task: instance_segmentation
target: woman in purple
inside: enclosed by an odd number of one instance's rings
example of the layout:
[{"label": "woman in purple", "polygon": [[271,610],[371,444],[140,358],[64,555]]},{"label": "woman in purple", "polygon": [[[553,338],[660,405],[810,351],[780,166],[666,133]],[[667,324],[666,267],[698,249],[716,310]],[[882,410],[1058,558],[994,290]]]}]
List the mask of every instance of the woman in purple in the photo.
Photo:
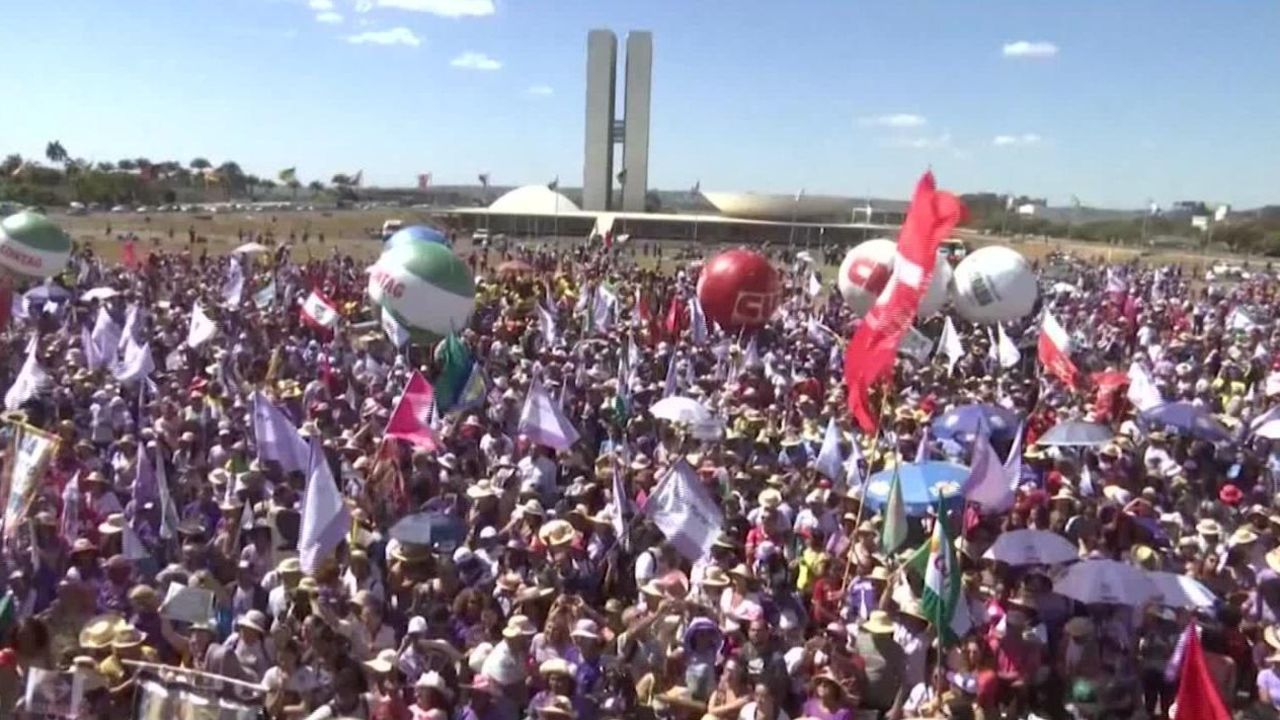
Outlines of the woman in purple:
[{"label": "woman in purple", "polygon": [[829,669],[825,669],[814,677],[811,683],[809,697],[803,705],[803,716],[820,720],[853,720],[853,710],[848,698],[838,680]]}]

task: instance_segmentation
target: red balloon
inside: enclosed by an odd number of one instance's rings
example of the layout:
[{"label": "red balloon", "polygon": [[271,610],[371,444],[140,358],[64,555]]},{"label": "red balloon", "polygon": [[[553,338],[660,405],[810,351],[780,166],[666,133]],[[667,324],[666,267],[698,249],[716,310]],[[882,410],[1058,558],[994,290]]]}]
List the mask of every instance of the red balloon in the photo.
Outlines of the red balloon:
[{"label": "red balloon", "polygon": [[752,329],[765,325],[781,302],[782,288],[777,272],[765,257],[749,250],[737,249],[717,255],[704,265],[697,286],[698,298],[707,317],[713,320],[726,330]]}]

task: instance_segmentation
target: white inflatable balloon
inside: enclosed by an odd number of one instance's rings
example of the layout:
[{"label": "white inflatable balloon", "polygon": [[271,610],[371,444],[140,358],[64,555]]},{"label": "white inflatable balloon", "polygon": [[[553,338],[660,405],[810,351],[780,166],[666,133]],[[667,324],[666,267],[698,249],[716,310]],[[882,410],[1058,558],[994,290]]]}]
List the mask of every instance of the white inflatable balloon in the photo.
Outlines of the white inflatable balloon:
[{"label": "white inflatable balloon", "polygon": [[1013,321],[1029,315],[1034,307],[1038,292],[1036,277],[1028,261],[1016,251],[1004,246],[989,246],[978,249],[961,261],[954,271],[954,299],[957,311],[964,318],[975,323],[989,323]]},{"label": "white inflatable balloon", "polygon": [[929,286],[925,295],[921,300],[917,315],[921,318],[927,318],[939,312],[947,301],[953,277],[953,270],[945,258],[940,254],[934,266],[934,270]]},{"label": "white inflatable balloon", "polygon": [[892,273],[893,262],[896,254],[896,245],[893,241],[885,239],[873,239],[864,242],[849,250],[840,267],[837,283],[845,302],[857,316],[862,316],[869,310],[885,287]]}]

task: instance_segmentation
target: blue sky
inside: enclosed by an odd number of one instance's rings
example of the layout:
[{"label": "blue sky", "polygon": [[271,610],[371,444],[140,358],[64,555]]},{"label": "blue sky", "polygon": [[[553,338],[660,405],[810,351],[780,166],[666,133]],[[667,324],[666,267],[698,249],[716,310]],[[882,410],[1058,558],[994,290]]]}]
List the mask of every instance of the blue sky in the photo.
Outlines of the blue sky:
[{"label": "blue sky", "polygon": [[993,190],[1043,195],[1062,205],[1073,192],[1089,205],[1139,207],[1151,196],[1161,203],[1197,198],[1242,207],[1280,201],[1280,54],[1274,50],[1280,3],[1270,2],[937,1],[589,0],[11,0],[4,13],[5,33],[5,107],[0,113],[0,152],[42,153],[45,141],[59,138],[73,155],[101,161],[123,157],[233,159],[263,176],[294,165],[305,180],[364,169],[366,179],[384,185],[410,185],[418,172],[432,172],[437,183],[474,182],[477,171],[490,171],[495,185],[560,180],[568,187],[581,184],[586,30],[597,27],[652,30],[655,47],[649,184],[658,187],[795,192],[906,197],[920,171],[931,165],[943,186],[960,191]]}]

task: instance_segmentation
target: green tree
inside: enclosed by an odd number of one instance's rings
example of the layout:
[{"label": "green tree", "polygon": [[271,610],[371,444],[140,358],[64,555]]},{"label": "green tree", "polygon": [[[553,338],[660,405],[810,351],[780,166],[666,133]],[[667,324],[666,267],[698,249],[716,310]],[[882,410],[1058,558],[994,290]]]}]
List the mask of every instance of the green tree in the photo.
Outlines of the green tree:
[{"label": "green tree", "polygon": [[0,178],[6,179],[12,176],[23,164],[23,159],[21,155],[14,153],[6,156],[0,164]]},{"label": "green tree", "polygon": [[65,148],[58,140],[54,140],[46,144],[45,156],[51,163],[60,164],[64,163],[68,160],[69,156]]},{"label": "green tree", "polygon": [[192,169],[198,171],[203,171],[212,167],[210,161],[202,157],[198,157],[190,161],[189,166]]},{"label": "green tree", "polygon": [[137,169],[137,163],[132,159],[124,158],[117,161],[116,166],[122,171],[131,171]]},{"label": "green tree", "polygon": [[249,195],[251,201],[255,200],[255,189],[261,186],[261,179],[255,175],[250,174],[244,177],[244,183]]},{"label": "green tree", "polygon": [[302,187],[302,183],[295,178],[285,182],[285,184],[291,191],[292,199],[296,201],[299,189]]},{"label": "green tree", "polygon": [[307,187],[311,192],[313,196],[317,195],[325,189],[323,183],[318,180],[314,180],[309,183]]},{"label": "green tree", "polygon": [[107,161],[103,161],[96,163],[95,168],[96,172],[111,173],[115,171],[116,167],[114,163]]},{"label": "green tree", "polygon": [[337,173],[331,179],[331,184],[337,187],[345,187],[352,184],[352,180],[349,175],[342,173]]}]

